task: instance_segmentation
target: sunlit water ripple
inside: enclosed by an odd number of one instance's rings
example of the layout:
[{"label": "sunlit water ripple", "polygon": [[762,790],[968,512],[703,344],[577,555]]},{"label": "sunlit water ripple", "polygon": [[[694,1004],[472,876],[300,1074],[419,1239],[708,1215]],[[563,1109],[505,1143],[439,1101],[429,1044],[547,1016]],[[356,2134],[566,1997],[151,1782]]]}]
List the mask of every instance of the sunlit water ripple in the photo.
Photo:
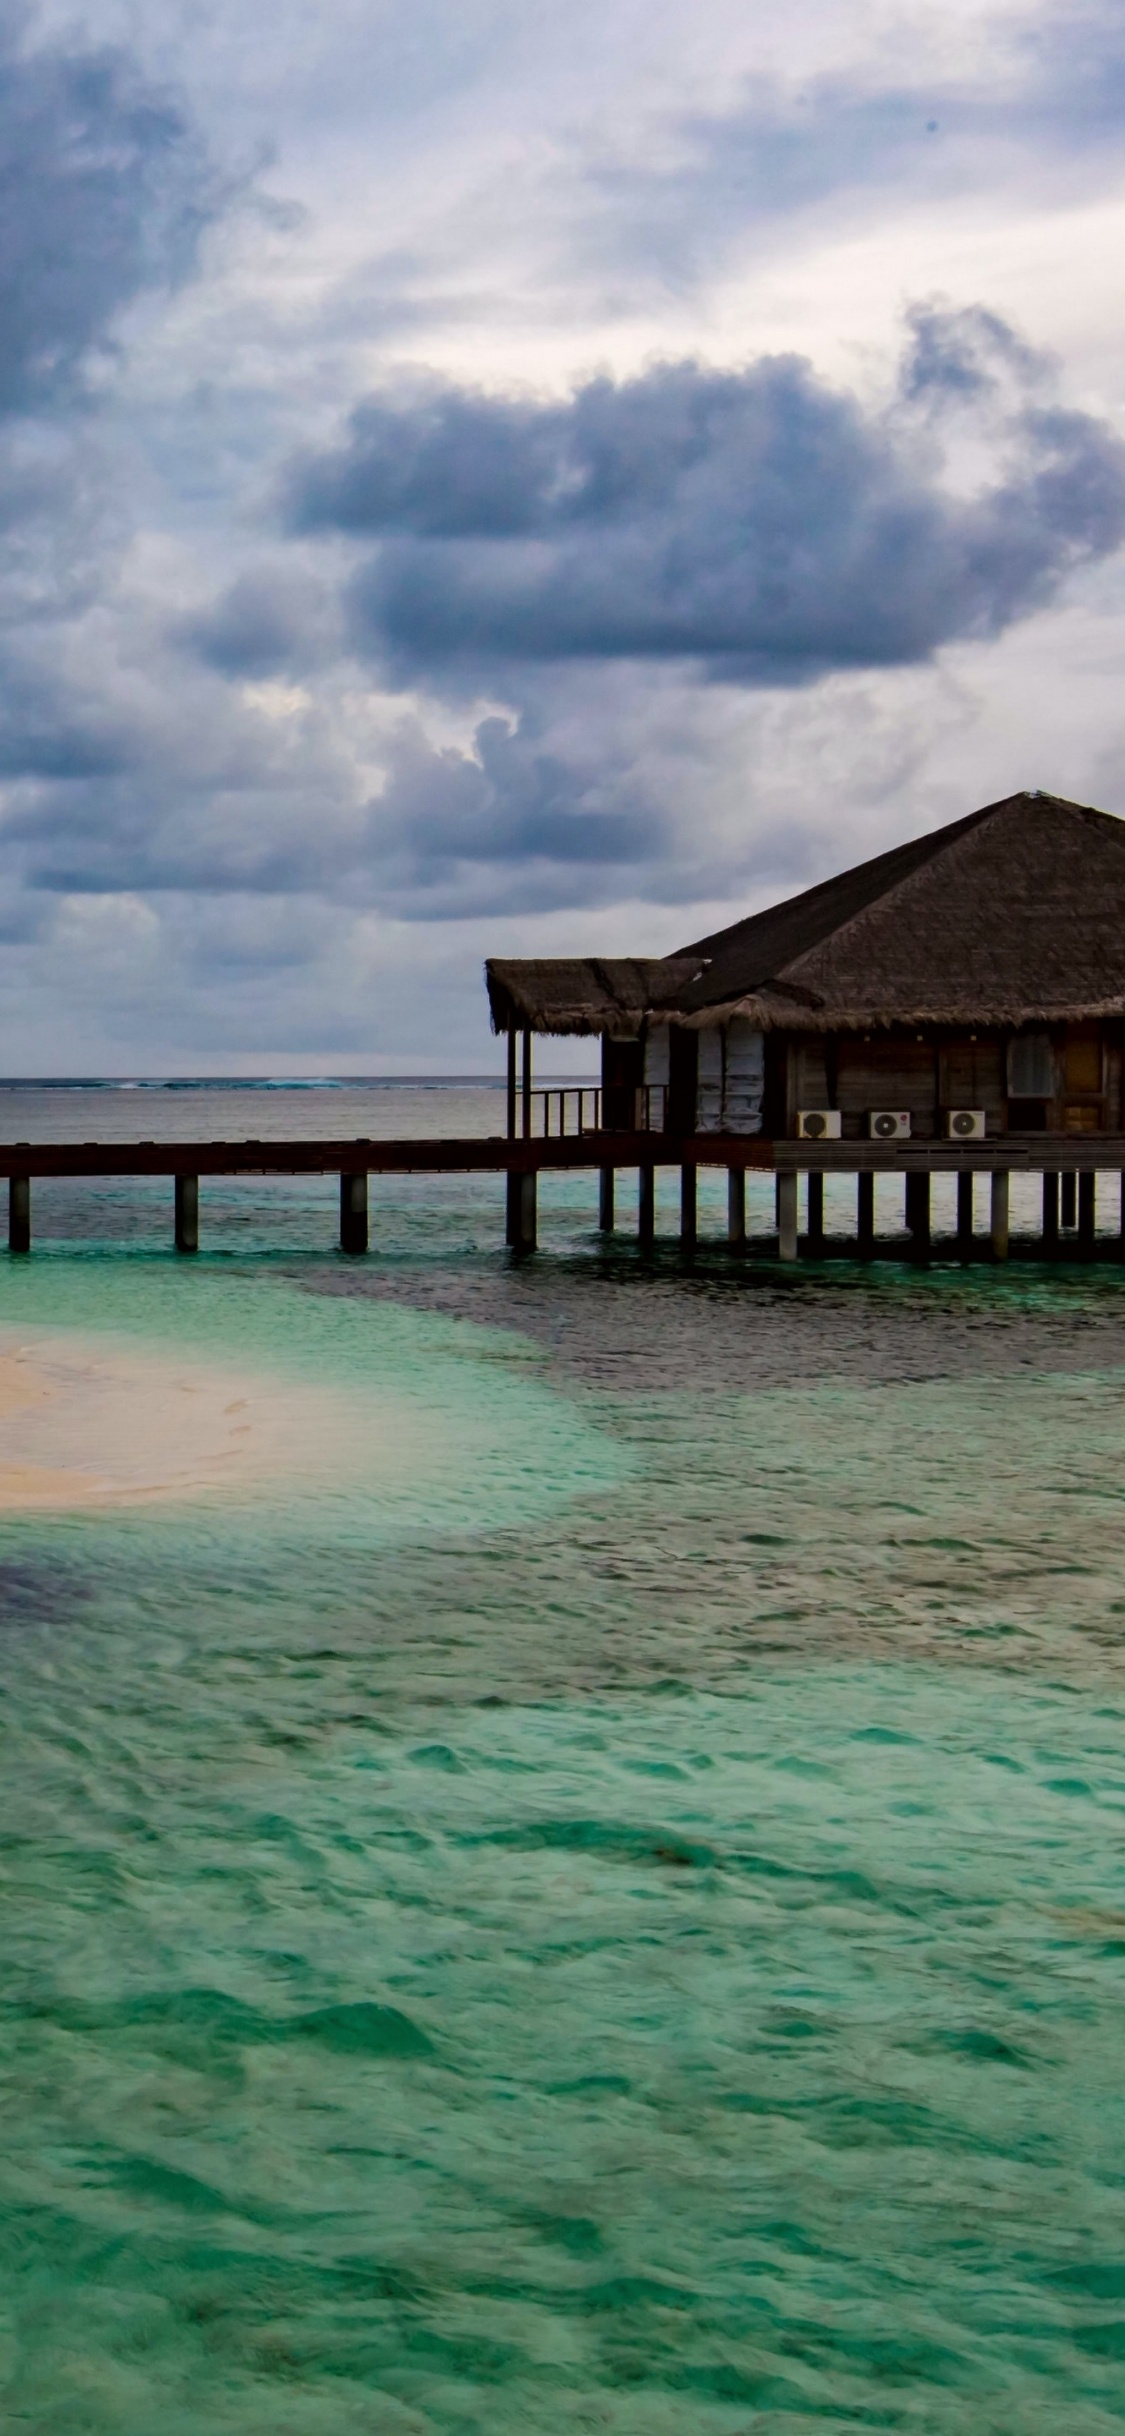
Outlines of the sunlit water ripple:
[{"label": "sunlit water ripple", "polygon": [[[495,1179],[373,1188],[373,1259],[345,1265],[332,1252],[332,1186],[254,1181],[205,1191],[203,1258],[178,1265],[168,1250],[167,1188],[83,1185],[36,1190],[37,1254],[0,1277],[0,1333],[29,1351],[244,1376],[289,1431],[246,1481],[140,1504],[0,1516],[2,2422],[49,2436],[803,2436],[863,2427],[952,2436],[1107,2436],[1125,2420],[1125,2150],[1120,2055],[1124,1972],[1125,1272],[769,1272],[595,1248],[587,1179],[546,1190],[543,1257],[522,1271],[505,1264]],[[350,1093],[230,1113],[229,1095],[46,1111],[41,1131],[364,1132],[496,1126],[495,1096]],[[41,1121],[29,1098],[2,1127],[29,1136]]]}]

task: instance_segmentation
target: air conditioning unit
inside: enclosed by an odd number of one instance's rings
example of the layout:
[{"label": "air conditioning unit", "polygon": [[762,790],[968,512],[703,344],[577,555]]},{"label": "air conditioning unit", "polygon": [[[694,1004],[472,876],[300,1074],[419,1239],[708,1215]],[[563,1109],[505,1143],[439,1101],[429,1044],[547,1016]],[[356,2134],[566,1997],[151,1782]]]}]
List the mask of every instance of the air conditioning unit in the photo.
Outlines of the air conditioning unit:
[{"label": "air conditioning unit", "polygon": [[870,1138],[881,1140],[907,1139],[911,1132],[911,1119],[909,1111],[876,1110],[868,1113],[868,1130]]},{"label": "air conditioning unit", "polygon": [[945,1133],[949,1140],[980,1140],[986,1136],[986,1111],[982,1109],[957,1108],[948,1110],[945,1117]]},{"label": "air conditioning unit", "polygon": [[839,1139],[843,1128],[839,1110],[813,1109],[797,1110],[796,1123],[798,1137],[811,1140]]}]

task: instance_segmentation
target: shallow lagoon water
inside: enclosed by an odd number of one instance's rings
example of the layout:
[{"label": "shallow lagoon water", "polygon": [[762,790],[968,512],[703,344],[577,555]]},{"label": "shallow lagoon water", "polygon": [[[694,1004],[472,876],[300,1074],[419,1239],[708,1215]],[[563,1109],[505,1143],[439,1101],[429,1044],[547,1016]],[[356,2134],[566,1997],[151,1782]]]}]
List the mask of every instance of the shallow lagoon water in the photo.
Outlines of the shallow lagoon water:
[{"label": "shallow lagoon water", "polygon": [[512,1271],[496,1248],[494,1196],[475,1183],[428,1199],[386,1191],[368,1264],[335,1261],[322,1190],[211,1198],[206,1256],[178,1266],[162,1247],[163,1201],[87,1187],[41,1196],[43,1249],[0,1275],[0,1328],[166,1364],[221,1363],[296,1414],[326,1396],[346,1432],[309,1431],[306,1460],[235,1495],[1,1519],[0,2417],[13,2428],[113,2436],[494,2436],[901,2429],[951,2436],[1110,2431],[1125,2420],[1125,2133],[1119,2032],[1125,1987],[1124,1286],[1113,1273],[814,1272],[792,1285],[724,1261],[598,1255],[581,1202],[560,1192],[535,1267]]}]

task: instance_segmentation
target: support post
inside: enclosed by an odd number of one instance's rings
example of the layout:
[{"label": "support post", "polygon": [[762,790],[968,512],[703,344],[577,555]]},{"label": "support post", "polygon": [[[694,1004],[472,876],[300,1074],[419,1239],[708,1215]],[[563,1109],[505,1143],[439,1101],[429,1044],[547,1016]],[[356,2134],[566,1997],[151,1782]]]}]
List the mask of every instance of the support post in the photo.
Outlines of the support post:
[{"label": "support post", "polygon": [[615,1225],[615,1171],[612,1165],[603,1165],[599,1171],[599,1210],[598,1225],[601,1232],[612,1235]]},{"label": "support post", "polygon": [[684,1249],[694,1249],[697,1238],[697,1169],[694,1164],[684,1163],[681,1168],[681,1244]]},{"label": "support post", "polygon": [[956,1232],[958,1259],[965,1263],[972,1261],[974,1242],[974,1190],[975,1178],[972,1170],[961,1170],[957,1176],[956,1213]]},{"label": "support post", "polygon": [[517,1129],[517,1034],[513,1023],[507,1034],[507,1135],[509,1139],[515,1138]]},{"label": "support post", "polygon": [[1042,1210],[1041,1253],[1046,1260],[1057,1257],[1059,1246],[1059,1174],[1048,1171],[1042,1175]]},{"label": "support post", "polygon": [[1063,1229],[1073,1229],[1077,1222],[1076,1174],[1072,1169],[1062,1172],[1061,1181],[1061,1225]]},{"label": "support post", "polygon": [[992,1259],[998,1262],[1006,1261],[1009,1254],[1009,1224],[1010,1180],[1008,1171],[995,1170],[991,1175],[991,1225],[990,1230]]},{"label": "support post", "polygon": [[368,1181],[366,1172],[340,1173],[340,1249],[343,1254],[358,1255],[366,1253],[368,1246]]},{"label": "support post", "polygon": [[746,1178],[745,1169],[728,1169],[728,1241],[731,1249],[740,1250],[745,1249],[746,1237]]},{"label": "support post", "polygon": [[1095,1255],[1096,1215],[1096,1172],[1092,1168],[1080,1171],[1078,1178],[1078,1257],[1083,1260],[1092,1260]]},{"label": "support post", "polygon": [[177,1253],[194,1255],[199,1249],[199,1181],[197,1175],[176,1175],[174,1182],[174,1240]]},{"label": "support post", "polygon": [[525,1026],[522,1037],[522,1132],[525,1139],[530,1138],[531,1132],[531,1104],[532,1070],[531,1045],[532,1035],[530,1028]]},{"label": "support post", "polygon": [[535,1170],[529,1170],[517,1176],[516,1213],[516,1233],[513,1248],[520,1255],[532,1253],[537,1249],[537,1175]]},{"label": "support post", "polygon": [[509,1169],[506,1175],[506,1210],[505,1243],[510,1248],[515,1248],[518,1242],[519,1230],[519,1192],[520,1178],[518,1172]]},{"label": "support post", "polygon": [[865,1261],[872,1259],[874,1252],[875,1226],[874,1190],[876,1181],[872,1171],[860,1171],[856,1177],[857,1195],[857,1256]]},{"label": "support post", "polygon": [[812,1258],[821,1258],[824,1251],[824,1177],[822,1172],[809,1170],[807,1177],[807,1250]]},{"label": "support post", "polygon": [[18,1254],[29,1254],[31,1242],[30,1197],[30,1178],[25,1175],[12,1175],[9,1180],[9,1251]]},{"label": "support post", "polygon": [[795,1262],[798,1256],[798,1174],[794,1168],[777,1172],[778,1245],[779,1258],[784,1262]]},{"label": "support post", "polygon": [[929,1261],[931,1245],[931,1179],[928,1171],[908,1171],[905,1177],[905,1215],[907,1228],[911,1238],[911,1257],[919,1263]]},{"label": "support post", "polygon": [[653,1163],[643,1163],[638,1170],[638,1243],[645,1247],[650,1247],[654,1241],[655,1229],[655,1169]]}]

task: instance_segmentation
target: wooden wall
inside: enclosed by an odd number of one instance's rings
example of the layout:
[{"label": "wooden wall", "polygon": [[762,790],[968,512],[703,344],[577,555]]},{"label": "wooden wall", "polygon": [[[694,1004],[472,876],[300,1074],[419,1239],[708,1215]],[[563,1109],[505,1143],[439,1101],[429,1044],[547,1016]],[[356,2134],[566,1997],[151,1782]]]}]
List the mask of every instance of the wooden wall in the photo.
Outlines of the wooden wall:
[{"label": "wooden wall", "polygon": [[[737,1129],[793,1137],[798,1109],[839,1108],[845,1138],[865,1137],[872,1109],[906,1109],[917,1139],[940,1137],[951,1108],[983,1108],[989,1135],[1014,1130],[1117,1132],[1125,1130],[1125,1022],[1056,1026],[1018,1035],[1029,1047],[1023,1055],[1008,1056],[1012,1035],[994,1032],[809,1034],[753,1033],[747,1024],[740,1027],[754,1043],[753,1073],[742,1077]],[[603,1041],[604,1123],[621,1129],[635,1122],[636,1086],[642,1079],[667,1085],[669,1132],[727,1127],[729,1040],[676,1025],[653,1028],[644,1049],[639,1041]],[[1009,1100],[1009,1086],[1027,1093],[1031,1081],[1045,1086],[1042,1095]]]},{"label": "wooden wall", "polygon": [[1009,1035],[998,1032],[933,1034],[892,1033],[788,1037],[785,1061],[784,1129],[792,1135],[798,1108],[836,1107],[841,1111],[845,1138],[866,1134],[868,1112],[879,1108],[908,1110],[913,1135],[923,1139],[941,1135],[946,1110],[959,1107],[984,1109],[989,1134],[1025,1127],[1054,1131],[1116,1132],[1125,1128],[1125,1025],[1095,1023],[1053,1027],[1050,1036],[1050,1096],[1009,1103]]},{"label": "wooden wall", "polygon": [[[845,1134],[866,1134],[868,1112],[874,1109],[906,1110],[910,1112],[912,1133],[923,1138],[934,1136],[940,1126],[940,1052],[936,1041],[906,1036],[884,1035],[840,1037],[835,1041],[836,1104],[843,1115]],[[980,1101],[957,1101],[958,1105],[980,1105]]]}]

